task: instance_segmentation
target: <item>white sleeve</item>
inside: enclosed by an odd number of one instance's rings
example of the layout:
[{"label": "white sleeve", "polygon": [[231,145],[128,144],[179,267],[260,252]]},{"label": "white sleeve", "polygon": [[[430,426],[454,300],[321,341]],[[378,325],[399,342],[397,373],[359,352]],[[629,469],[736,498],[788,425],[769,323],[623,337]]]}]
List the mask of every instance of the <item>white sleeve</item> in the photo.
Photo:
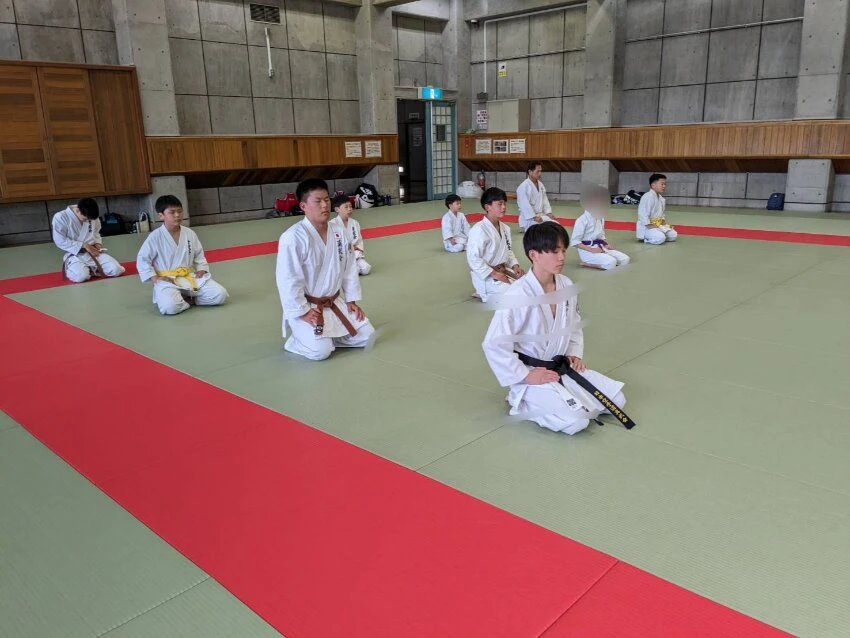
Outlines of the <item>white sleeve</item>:
[{"label": "white sleeve", "polygon": [[102,245],[102,238],[100,233],[101,227],[101,223],[100,219],[94,219],[93,222],[93,243]]},{"label": "white sleeve", "polygon": [[485,279],[490,276],[493,270],[491,266],[484,260],[483,256],[485,245],[485,240],[478,231],[475,236],[472,236],[470,231],[470,237],[467,246],[466,254],[468,263],[471,271],[476,273],[480,276]]},{"label": "white sleeve", "polygon": [[441,222],[442,234],[443,241],[447,241],[449,239],[453,237],[450,217],[452,212],[447,212],[443,217]]},{"label": "white sleeve", "polygon": [[575,246],[579,244],[583,241],[584,235],[586,232],[586,218],[582,213],[576,220],[574,224],[570,241],[570,246]]},{"label": "white sleeve", "polygon": [[542,210],[545,215],[552,216],[552,209],[550,203],[548,199],[548,195],[542,183],[540,183],[541,192],[542,198]]},{"label": "white sleeve", "polygon": [[150,233],[142,245],[137,256],[137,260],[136,264],[138,273],[142,282],[146,282],[156,275],[153,263],[157,256],[153,241],[154,235]]},{"label": "white sleeve", "polygon": [[346,255],[345,269],[343,273],[342,286],[342,296],[346,302],[359,302],[362,298],[362,290],[360,282],[359,270],[356,264],[356,256],[353,249]]},{"label": "white sleeve", "polygon": [[485,357],[490,367],[501,386],[506,387],[522,382],[528,376],[528,369],[519,359],[514,351],[515,343],[500,340],[499,338],[508,335],[516,334],[513,315],[517,313],[516,309],[496,310],[482,344]]},{"label": "white sleeve", "polygon": [[64,252],[72,255],[76,255],[82,250],[83,242],[71,238],[67,233],[68,230],[67,225],[62,223],[64,216],[58,213],[53,217],[52,224],[52,235],[55,245]]},{"label": "white sleeve", "polygon": [[643,226],[649,225],[650,216],[652,212],[652,207],[651,200],[653,196],[653,191],[649,191],[642,196],[638,206],[638,223]]},{"label": "white sleeve", "polygon": [[311,306],[307,301],[305,295],[304,261],[298,250],[297,240],[293,235],[285,233],[280,237],[276,265],[276,282],[285,319],[295,319],[302,316],[310,310]]},{"label": "white sleeve", "polygon": [[[583,349],[584,345],[583,336],[583,330],[580,326],[571,333],[570,340],[566,353],[567,356],[573,356],[581,358],[583,357]],[[577,310],[576,311],[576,315],[579,322],[580,322],[581,318]],[[576,304],[578,298],[574,298]]]},{"label": "white sleeve", "polygon": [[209,272],[209,265],[206,259],[202,245],[197,235],[193,233],[196,247],[193,267],[195,271],[204,271]]},{"label": "white sleeve", "polygon": [[520,220],[531,220],[535,215],[533,208],[528,198],[527,184],[524,182],[517,188],[517,203],[519,211],[519,216]]},{"label": "white sleeve", "polygon": [[598,238],[604,240],[606,239],[605,230],[605,223],[604,219],[602,219],[600,229],[601,227],[600,237]]},{"label": "white sleeve", "polygon": [[502,228],[504,229],[506,241],[508,246],[508,266],[513,267],[519,264],[519,263],[513,251],[512,246],[511,233],[510,228],[506,225],[502,224]]},{"label": "white sleeve", "polygon": [[468,221],[463,213],[459,213],[461,217],[461,231],[464,238],[468,238],[470,230],[470,227]]},{"label": "white sleeve", "polygon": [[360,225],[356,220],[352,220],[353,225],[353,229],[356,234],[356,239],[353,243],[353,247],[359,248],[361,255],[365,255],[365,246]]}]

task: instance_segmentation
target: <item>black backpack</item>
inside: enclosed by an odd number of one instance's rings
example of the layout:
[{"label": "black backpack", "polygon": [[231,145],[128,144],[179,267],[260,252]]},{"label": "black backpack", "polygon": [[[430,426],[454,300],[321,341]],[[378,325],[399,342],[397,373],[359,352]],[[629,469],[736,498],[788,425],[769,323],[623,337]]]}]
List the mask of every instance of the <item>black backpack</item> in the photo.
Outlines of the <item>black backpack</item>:
[{"label": "black backpack", "polygon": [[767,210],[773,210],[780,211],[784,210],[784,193],[774,193],[770,195],[767,204]]},{"label": "black backpack", "polygon": [[108,213],[101,218],[101,236],[111,236],[126,233],[125,223],[122,217],[115,213]]}]

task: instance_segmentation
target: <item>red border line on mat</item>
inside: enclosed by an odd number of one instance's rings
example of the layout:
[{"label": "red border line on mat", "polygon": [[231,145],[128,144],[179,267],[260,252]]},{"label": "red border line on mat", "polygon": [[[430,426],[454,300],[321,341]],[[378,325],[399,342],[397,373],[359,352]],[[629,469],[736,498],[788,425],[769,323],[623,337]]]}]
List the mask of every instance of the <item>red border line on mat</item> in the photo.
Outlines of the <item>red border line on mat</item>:
[{"label": "red border line on mat", "polygon": [[[850,236],[781,231],[678,225],[674,228],[683,235],[775,242],[810,244],[850,247]],[[0,295],[8,295],[68,285],[72,282],[63,279],[58,271],[54,273],[47,273],[0,280]],[[204,251],[210,263],[214,263],[273,254],[277,249],[277,240]],[[367,239],[386,237],[437,229],[441,227],[441,219],[402,223],[363,229],[363,236]],[[634,229],[634,222],[609,221],[605,222],[607,230],[629,231]],[[125,275],[137,274],[135,261],[121,263],[126,269]],[[575,218],[558,218],[562,225],[573,226]],[[466,217],[474,223],[481,218],[481,213],[472,213]],[[518,221],[517,216],[505,216],[504,220],[512,224]]]},{"label": "red border line on mat", "polygon": [[[641,627],[640,635],[741,636],[770,637],[787,635],[769,626],[397,464],[14,301],[0,297],[0,397],[0,407],[60,457],[281,632],[293,638],[396,638],[462,637],[517,638],[564,635],[624,636]],[[127,409],[125,394],[104,393],[99,408],[86,419],[78,419],[78,388],[66,382],[67,364],[80,361],[123,383],[134,394],[148,390],[151,377],[174,391],[159,394],[155,419],[147,408]],[[52,387],[52,401],[44,402],[41,387]],[[186,410],[185,396],[193,397],[192,410]],[[573,626],[590,630],[571,634]]]}]

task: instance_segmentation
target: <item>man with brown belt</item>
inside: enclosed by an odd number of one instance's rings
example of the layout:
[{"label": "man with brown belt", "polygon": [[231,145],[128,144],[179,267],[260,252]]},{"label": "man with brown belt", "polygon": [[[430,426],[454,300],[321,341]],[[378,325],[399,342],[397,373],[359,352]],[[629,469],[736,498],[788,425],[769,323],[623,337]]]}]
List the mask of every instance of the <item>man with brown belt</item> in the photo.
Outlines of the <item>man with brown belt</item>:
[{"label": "man with brown belt", "polygon": [[330,200],[327,183],[318,179],[309,179],[298,185],[296,196],[305,215],[304,219],[287,230],[280,236],[276,269],[276,278],[283,311],[283,336],[287,337],[287,324],[291,333],[284,346],[286,350],[313,360],[327,359],[336,347],[365,347],[374,329],[358,304],[362,295],[355,255],[339,226],[328,224],[330,217]]}]

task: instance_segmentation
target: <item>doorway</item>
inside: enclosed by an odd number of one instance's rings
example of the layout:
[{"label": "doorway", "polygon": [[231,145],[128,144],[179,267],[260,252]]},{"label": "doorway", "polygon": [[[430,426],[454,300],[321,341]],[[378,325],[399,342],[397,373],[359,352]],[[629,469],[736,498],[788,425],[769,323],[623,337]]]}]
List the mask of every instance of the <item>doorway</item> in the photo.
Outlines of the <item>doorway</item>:
[{"label": "doorway", "polygon": [[407,203],[419,202],[428,200],[428,164],[426,134],[426,115],[425,102],[416,100],[397,100],[397,114],[399,145],[399,168],[400,198],[402,202]]}]

